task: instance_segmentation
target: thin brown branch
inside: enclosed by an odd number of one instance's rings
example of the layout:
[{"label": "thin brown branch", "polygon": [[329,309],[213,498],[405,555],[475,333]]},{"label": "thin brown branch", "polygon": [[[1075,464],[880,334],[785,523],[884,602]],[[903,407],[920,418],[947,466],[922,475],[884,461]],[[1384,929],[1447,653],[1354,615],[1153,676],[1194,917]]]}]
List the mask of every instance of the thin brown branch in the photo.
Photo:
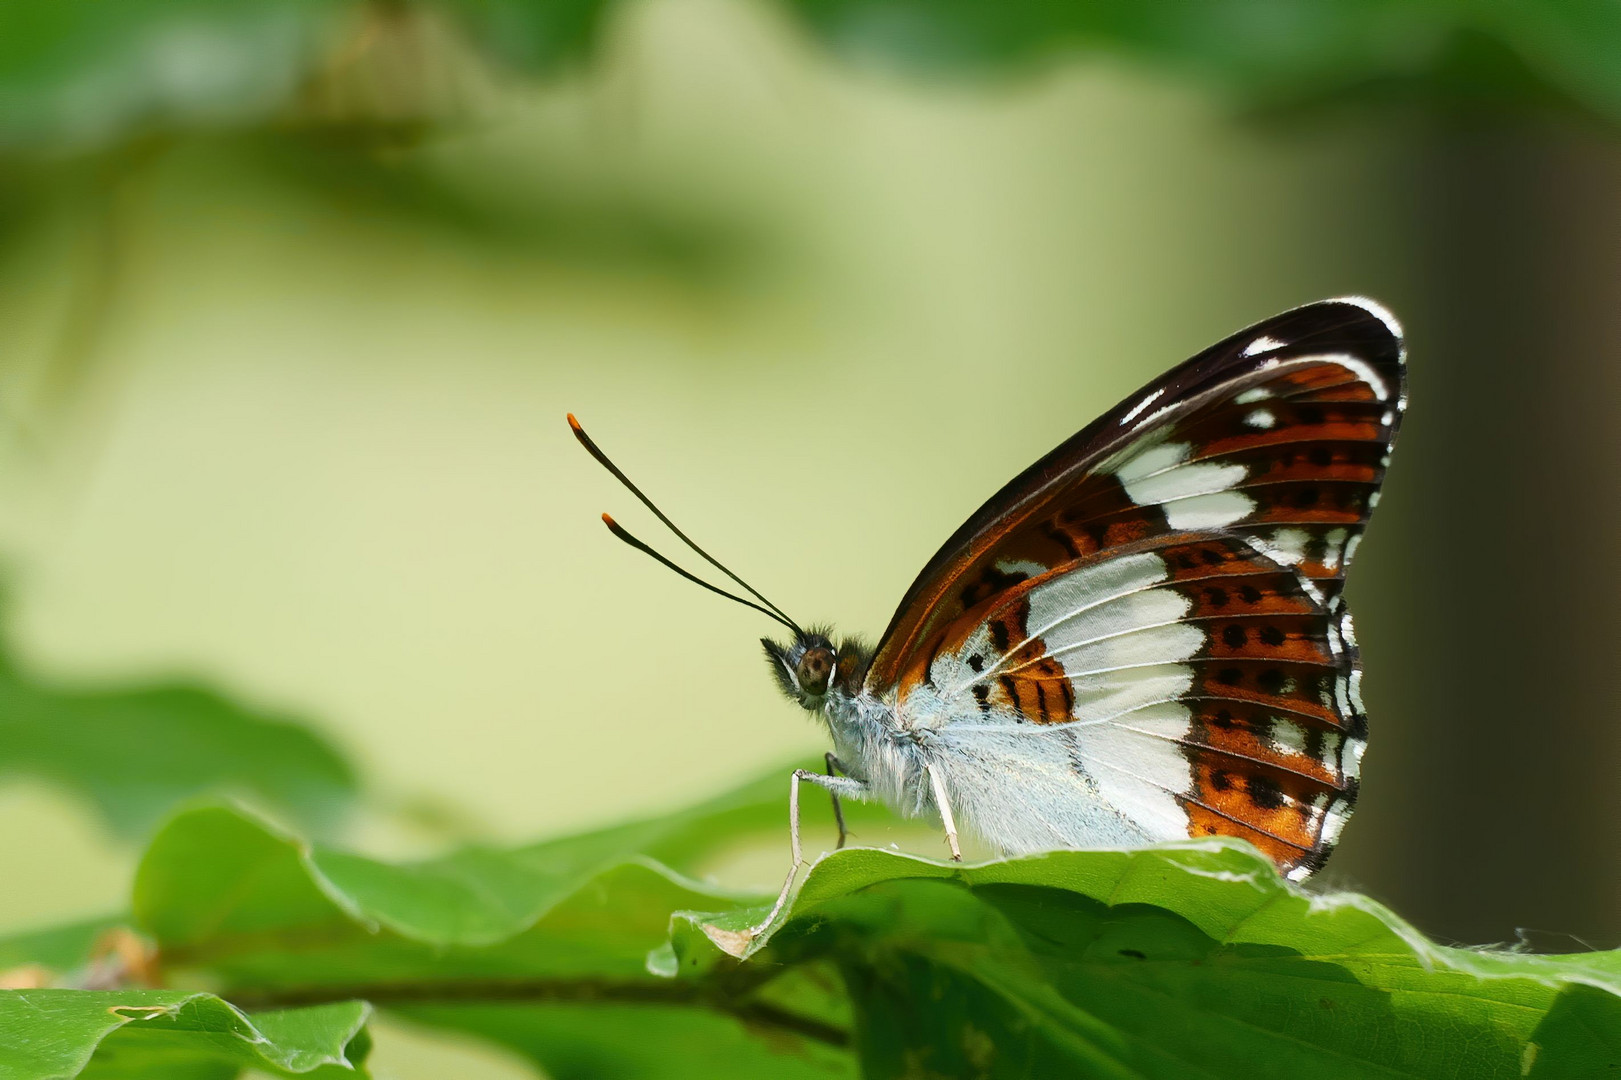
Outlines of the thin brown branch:
[{"label": "thin brown branch", "polygon": [[702,1008],[729,1015],[748,1026],[790,1033],[839,1048],[849,1046],[849,1033],[843,1028],[762,1002],[746,1002],[707,983],[671,981],[590,979],[532,979],[516,978],[333,984],[228,990],[220,995],[242,1009],[253,1010],[306,1006],[336,1001],[362,999],[382,1007],[420,1005],[457,1006],[518,1003],[543,1004],[663,1005]]}]

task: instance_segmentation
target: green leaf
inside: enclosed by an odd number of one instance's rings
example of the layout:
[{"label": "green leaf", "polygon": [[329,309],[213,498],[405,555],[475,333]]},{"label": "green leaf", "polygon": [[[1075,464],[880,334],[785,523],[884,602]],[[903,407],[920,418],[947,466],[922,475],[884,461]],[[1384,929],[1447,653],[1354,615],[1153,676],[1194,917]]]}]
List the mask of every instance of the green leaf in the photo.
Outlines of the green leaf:
[{"label": "green leaf", "polygon": [[101,992],[78,990],[0,991],[0,1080],[49,1080],[81,1076],[107,1080],[118,1078],[231,1078],[247,1066],[284,1076],[343,1072],[353,1076],[369,1044],[361,1032],[371,1010],[362,1002],[347,1002],[247,1015],[214,995],[163,990]]},{"label": "green leaf", "polygon": [[675,936],[678,957],[707,957],[714,941],[776,964],[833,959],[844,973],[860,1022],[866,1076],[902,1076],[917,1063],[943,1075],[1079,1074],[1130,1077],[1518,1077],[1529,1053],[1546,1063],[1547,1075],[1596,1075],[1620,1065],[1614,1033],[1621,1014],[1621,952],[1547,957],[1438,947],[1377,903],[1352,894],[1312,895],[1282,881],[1265,858],[1236,842],[1192,842],[1134,852],[1061,852],[964,868],[872,849],[835,853],[816,865],[775,938],[745,943],[735,935],[744,913],[682,917]]},{"label": "green leaf", "polygon": [[[734,983],[690,984],[651,973],[648,955],[667,946],[672,911],[753,901],[699,884],[633,853],[638,843],[686,856],[737,837],[766,807],[748,790],[680,815],[508,852],[474,849],[429,862],[397,866],[304,844],[234,810],[196,809],[178,816],[155,838],[136,876],[134,920],[155,940],[171,976],[204,979],[238,1004],[269,1006],[360,996],[418,1022],[479,1035],[527,1055],[558,1076],[710,1076],[720,1060],[749,1074],[814,1077],[850,1074],[843,1029],[825,1016],[786,1015],[755,987],[754,973]],[[837,1019],[842,1001],[808,986],[803,996],[821,994],[827,1014]],[[778,829],[786,781],[769,784]],[[731,824],[724,834],[709,828],[717,820]]]},{"label": "green leaf", "polygon": [[1281,880],[1264,857],[1239,842],[1199,841],[1135,851],[1058,852],[967,866],[872,849],[841,850],[817,861],[783,918],[768,933],[746,934],[767,912],[760,899],[700,883],[646,856],[652,850],[687,864],[761,826],[780,829],[786,783],[777,775],[684,813],[508,851],[473,849],[423,863],[392,864],[307,844],[233,809],[193,809],[173,819],[153,841],[138,875],[132,914],[176,982],[209,986],[242,1009],[273,1010],[361,998],[414,1022],[471,1034],[517,1050],[556,1077],[770,1075],[1176,1077],[1588,1077],[1621,1064],[1621,952],[1552,957],[1437,946],[1377,903],[1353,894],[1314,895]]},{"label": "green leaf", "polygon": [[[507,850],[468,848],[441,858],[406,864],[387,864],[325,847],[309,847],[236,810],[206,807],[180,815],[154,838],[137,874],[134,903],[136,918],[169,944],[188,944],[204,935],[256,930],[262,923],[356,918],[366,925],[377,924],[426,944],[476,946],[513,937],[535,924],[547,911],[603,872],[664,873],[667,865],[691,872],[708,856],[756,835],[769,835],[786,849],[788,779],[793,767],[786,766],[748,785],[676,813]],[[889,819],[880,807],[847,806],[847,819],[856,830]],[[829,813],[820,801],[806,806],[807,822]]]},{"label": "green leaf", "polygon": [[57,685],[30,675],[0,652],[0,778],[8,774],[43,777],[87,797],[115,832],[126,837],[143,835],[180,801],[205,793],[235,794],[319,833],[335,825],[356,795],[358,785],[354,770],[333,746],[305,727],[249,709],[213,691],[182,685],[128,686],[92,690]]}]

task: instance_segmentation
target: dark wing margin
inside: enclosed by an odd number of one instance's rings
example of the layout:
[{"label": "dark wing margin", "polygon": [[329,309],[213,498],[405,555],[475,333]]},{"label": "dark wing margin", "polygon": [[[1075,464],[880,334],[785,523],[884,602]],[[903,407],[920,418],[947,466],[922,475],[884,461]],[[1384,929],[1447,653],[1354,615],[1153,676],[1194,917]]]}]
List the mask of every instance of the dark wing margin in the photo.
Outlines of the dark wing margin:
[{"label": "dark wing margin", "polygon": [[1403,340],[1399,326],[1386,310],[1368,299],[1350,298],[1317,302],[1279,315],[1241,331],[1176,367],[1084,428],[1011,480],[954,532],[912,583],[880,641],[864,682],[870,693],[892,694],[908,672],[927,679],[929,651],[938,647],[947,627],[981,602],[1039,573],[1123,545],[1180,532],[1232,532],[1298,573],[1351,639],[1339,600],[1345,572],[1377,498],[1406,401]]}]

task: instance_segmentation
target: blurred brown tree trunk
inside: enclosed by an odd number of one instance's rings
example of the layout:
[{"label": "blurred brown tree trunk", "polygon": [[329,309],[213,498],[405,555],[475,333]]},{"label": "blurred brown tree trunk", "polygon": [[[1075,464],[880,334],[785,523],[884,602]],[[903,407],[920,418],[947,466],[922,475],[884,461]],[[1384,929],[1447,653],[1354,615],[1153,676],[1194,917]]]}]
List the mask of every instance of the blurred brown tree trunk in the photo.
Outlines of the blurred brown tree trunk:
[{"label": "blurred brown tree trunk", "polygon": [[1418,277],[1398,303],[1410,329],[1412,404],[1390,487],[1392,531],[1381,535],[1388,587],[1368,600],[1381,637],[1366,641],[1370,675],[1384,703],[1368,765],[1381,796],[1369,823],[1381,851],[1360,843],[1352,874],[1433,933],[1471,942],[1513,940],[1520,929],[1538,949],[1579,949],[1566,933],[1605,947],[1621,944],[1621,534],[1621,433],[1621,147],[1609,133],[1525,124],[1428,130],[1392,175],[1397,226],[1416,247]]}]

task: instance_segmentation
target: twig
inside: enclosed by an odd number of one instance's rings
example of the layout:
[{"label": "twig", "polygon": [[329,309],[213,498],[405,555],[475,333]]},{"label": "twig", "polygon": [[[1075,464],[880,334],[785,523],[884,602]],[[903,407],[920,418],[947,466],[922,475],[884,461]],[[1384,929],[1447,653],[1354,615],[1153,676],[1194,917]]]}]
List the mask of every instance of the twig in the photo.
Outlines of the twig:
[{"label": "twig", "polygon": [[711,984],[641,980],[577,979],[529,979],[517,978],[336,984],[226,990],[221,996],[239,1007],[250,1010],[305,1006],[343,1000],[363,999],[377,1005],[463,1005],[479,1003],[590,1004],[645,1004],[699,1007],[730,1015],[747,1025],[785,1031],[835,1047],[848,1047],[850,1035],[845,1029],[762,1002],[742,1002]]}]

